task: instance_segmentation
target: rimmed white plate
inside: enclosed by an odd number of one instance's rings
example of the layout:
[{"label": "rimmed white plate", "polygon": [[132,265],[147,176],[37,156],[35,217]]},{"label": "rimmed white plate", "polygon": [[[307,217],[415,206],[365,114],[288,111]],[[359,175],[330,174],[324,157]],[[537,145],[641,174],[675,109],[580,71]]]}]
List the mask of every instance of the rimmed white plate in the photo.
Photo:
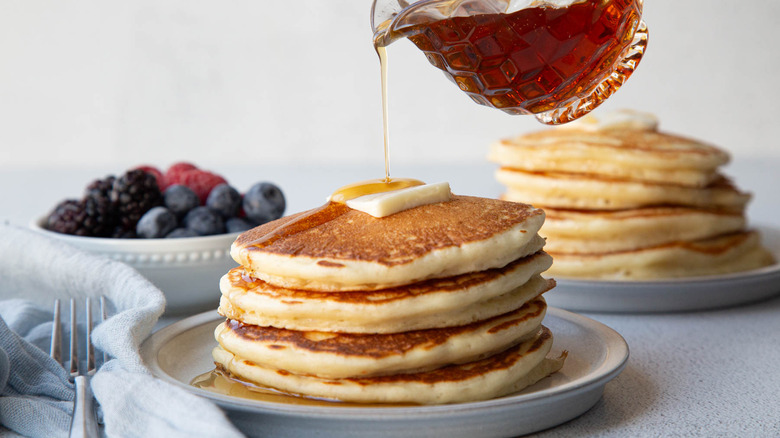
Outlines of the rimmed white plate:
[{"label": "rimmed white plate", "polygon": [[507,437],[530,433],[555,426],[578,416],[590,409],[602,395],[606,383],[617,376],[625,366],[629,352],[625,340],[614,330],[592,319],[556,308],[549,308],[544,324],[550,328],[554,336],[553,356],[564,350],[570,352],[562,370],[517,394],[487,401],[435,406],[387,407],[312,406],[267,402],[229,396],[194,387],[190,383],[193,378],[214,369],[210,351],[216,344],[213,337],[214,328],[223,318],[214,312],[199,314],[173,324],[155,333],[142,345],[141,354],[154,375],[197,395],[210,399],[223,408],[242,431],[251,436],[294,437],[310,436],[327,437],[389,437],[393,436],[438,437]]},{"label": "rimmed white plate", "polygon": [[[597,312],[624,312],[628,313],[671,312],[702,310],[739,305],[761,300],[780,293],[780,262],[774,265],[751,271],[724,275],[653,281],[608,281],[556,278],[557,287],[544,296],[549,305],[576,311]],[[775,259],[780,261],[780,228],[763,226],[758,228],[764,245],[775,255]]]}]

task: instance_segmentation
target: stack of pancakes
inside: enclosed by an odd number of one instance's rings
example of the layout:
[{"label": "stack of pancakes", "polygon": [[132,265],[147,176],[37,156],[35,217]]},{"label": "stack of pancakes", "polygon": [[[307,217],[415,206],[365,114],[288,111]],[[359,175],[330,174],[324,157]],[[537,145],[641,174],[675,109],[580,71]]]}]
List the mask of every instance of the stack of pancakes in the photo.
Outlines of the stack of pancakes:
[{"label": "stack of pancakes", "polygon": [[378,218],[336,203],[274,221],[244,233],[234,243],[230,252],[239,265],[222,278],[219,313],[227,318],[214,332],[219,344],[212,353],[219,369],[238,379],[286,393],[348,402],[437,404],[487,399],[515,392],[560,369],[566,354],[556,359],[546,358],[552,344],[552,333],[541,324],[547,306],[541,295],[556,283],[540,276],[553,262],[542,249],[545,241],[537,234],[544,220],[544,212],[524,204],[454,195],[450,201],[425,205]]},{"label": "stack of pancakes", "polygon": [[722,274],[753,269],[774,263],[772,257],[761,245],[758,233],[747,229],[744,211],[750,196],[738,190],[718,169],[730,160],[726,153],[713,146],[657,130],[658,121],[650,114],[623,111],[604,115],[600,118],[588,116],[571,124],[498,142],[492,146],[489,158],[502,166],[496,173],[497,180],[508,187],[503,199],[530,203],[545,210],[547,218],[542,234],[548,239],[546,250],[556,260],[550,272],[554,276],[634,280]]}]

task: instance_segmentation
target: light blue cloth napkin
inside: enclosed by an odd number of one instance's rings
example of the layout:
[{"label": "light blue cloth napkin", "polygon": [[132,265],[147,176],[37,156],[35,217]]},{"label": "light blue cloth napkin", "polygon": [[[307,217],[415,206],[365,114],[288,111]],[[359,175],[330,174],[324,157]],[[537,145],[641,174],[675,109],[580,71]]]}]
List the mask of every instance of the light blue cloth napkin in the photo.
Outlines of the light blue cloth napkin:
[{"label": "light blue cloth napkin", "polygon": [[[103,412],[106,434],[110,437],[210,437],[229,438],[242,436],[216,405],[153,377],[140,358],[139,345],[150,333],[164,309],[164,295],[145,278],[124,264],[84,252],[26,229],[0,223],[0,435],[44,437],[67,436],[74,392],[64,370],[48,356],[52,306],[55,298],[63,299],[107,296],[115,309],[115,314],[93,332],[95,346],[114,357],[92,378],[92,388]],[[63,316],[69,313],[63,306]]]}]

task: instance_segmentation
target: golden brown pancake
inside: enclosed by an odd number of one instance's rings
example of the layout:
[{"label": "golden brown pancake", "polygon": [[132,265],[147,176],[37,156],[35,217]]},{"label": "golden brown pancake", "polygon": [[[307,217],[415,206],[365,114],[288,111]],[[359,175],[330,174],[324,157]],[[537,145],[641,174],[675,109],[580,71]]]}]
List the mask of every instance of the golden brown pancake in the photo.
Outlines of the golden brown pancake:
[{"label": "golden brown pancake", "polygon": [[496,179],[507,187],[502,199],[529,203],[546,211],[549,216],[540,234],[548,240],[545,250],[556,259],[549,273],[557,277],[638,280],[721,274],[753,269],[765,265],[771,258],[754,237],[746,237],[744,210],[751,196],[739,190],[718,169],[729,161],[728,153],[716,147],[699,141],[658,131],[658,121],[653,115],[634,111],[621,111],[588,116],[567,125],[498,142],[491,147],[490,159],[502,165],[496,172]]},{"label": "golden brown pancake", "polygon": [[696,140],[653,130],[620,129],[601,132],[591,132],[575,129],[553,129],[528,134],[498,142],[492,146],[489,158],[502,166],[532,172],[555,172],[591,174],[642,182],[673,184],[692,187],[703,187],[718,179],[717,168],[730,160],[728,154],[715,147]]},{"label": "golden brown pancake", "polygon": [[700,240],[740,231],[746,226],[745,217],[740,213],[682,207],[663,206],[614,211],[568,210],[545,208],[546,216],[545,224],[540,232],[547,240],[545,248],[551,252],[572,254],[585,253],[602,253],[633,250],[688,241]]},{"label": "golden brown pancake", "polygon": [[555,261],[549,273],[557,277],[610,279],[617,280],[644,280],[726,274],[756,269],[773,264],[774,256],[761,246],[758,232],[739,232],[692,242],[681,242],[638,250],[603,253],[578,254],[551,253]]},{"label": "golden brown pancake", "polygon": [[535,336],[504,351],[481,360],[458,365],[452,365],[425,372],[382,376],[339,379],[327,379],[295,374],[281,370],[268,369],[231,353],[217,346],[212,353],[218,366],[239,379],[263,386],[275,388],[288,393],[334,400],[368,403],[403,403],[436,404],[488,399],[515,392],[558,370],[563,364],[564,355],[556,359],[545,359],[552,345],[552,333],[543,326]]},{"label": "golden brown pancake", "polygon": [[542,279],[539,274],[550,267],[553,258],[543,252],[513,262],[505,267],[440,279],[434,279],[377,291],[333,292],[319,292],[282,288],[249,276],[242,267],[235,268],[223,277],[220,283],[222,294],[220,313],[224,316],[251,324],[298,330],[310,330],[358,333],[386,333],[461,325],[488,318],[513,310],[554,286],[554,281]]},{"label": "golden brown pancake", "polygon": [[433,278],[439,278],[499,267],[540,250],[545,242],[536,234],[544,220],[543,212],[528,205],[491,199],[452,195],[452,201],[411,208],[384,218],[375,218],[365,213],[337,204],[286,217],[258,227],[239,236],[232,246],[230,255],[254,276],[277,286],[318,291],[340,291],[381,289]]},{"label": "golden brown pancake", "polygon": [[462,326],[411,331],[386,334],[353,334],[289,330],[251,325],[228,319],[216,329],[215,336],[223,349],[265,368],[285,370],[295,374],[316,376],[323,378],[346,378],[422,372],[442,367],[449,364],[470,362],[492,355],[520,342],[526,337],[537,332],[546,311],[544,298],[538,297],[514,311],[492,318]]},{"label": "golden brown pancake", "polygon": [[547,306],[541,295],[556,284],[539,275],[551,266],[552,258],[542,251],[545,241],[538,233],[545,213],[528,205],[497,200],[453,195],[450,201],[421,205],[380,218],[334,203],[263,225],[239,236],[231,248],[231,256],[242,265],[222,276],[219,313],[229,319],[214,331],[220,345],[212,352],[216,364],[235,378],[288,393],[336,400],[375,403],[442,403],[490,398],[519,390],[561,368],[564,358],[545,359],[553,341],[548,330],[540,326]]},{"label": "golden brown pancake", "polygon": [[750,195],[739,191],[727,179],[722,177],[704,188],[695,188],[673,184],[649,183],[585,174],[541,172],[528,172],[507,168],[500,168],[496,173],[497,180],[507,186],[507,191],[503,198],[507,200],[528,202],[541,207],[550,207],[562,209],[613,210],[669,205],[736,211],[741,211],[750,199]]}]

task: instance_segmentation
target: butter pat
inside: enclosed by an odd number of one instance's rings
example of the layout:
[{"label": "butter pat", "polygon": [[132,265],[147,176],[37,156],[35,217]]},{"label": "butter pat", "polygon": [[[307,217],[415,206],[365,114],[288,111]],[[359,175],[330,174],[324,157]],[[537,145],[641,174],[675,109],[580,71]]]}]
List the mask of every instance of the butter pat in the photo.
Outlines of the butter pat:
[{"label": "butter pat", "polygon": [[589,114],[581,118],[566,124],[557,126],[557,129],[571,129],[592,132],[619,130],[650,131],[656,131],[658,127],[659,122],[656,116],[650,113],[625,109],[605,113],[597,115]]},{"label": "butter pat", "polygon": [[350,200],[346,201],[347,207],[364,212],[378,218],[385,217],[401,211],[423,205],[450,201],[451,195],[449,183],[445,182],[429,184],[391,191],[361,196]]}]

